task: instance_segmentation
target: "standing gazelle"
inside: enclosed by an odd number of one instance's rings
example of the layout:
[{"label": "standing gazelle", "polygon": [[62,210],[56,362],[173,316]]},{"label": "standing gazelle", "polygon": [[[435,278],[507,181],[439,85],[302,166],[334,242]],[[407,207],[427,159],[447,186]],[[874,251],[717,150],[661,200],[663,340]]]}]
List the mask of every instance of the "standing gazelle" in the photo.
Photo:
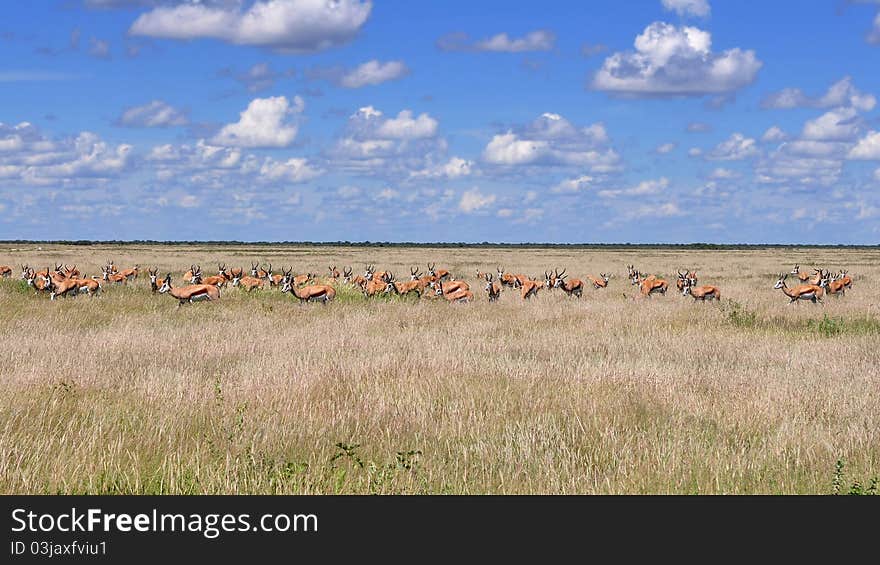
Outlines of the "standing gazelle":
[{"label": "standing gazelle", "polygon": [[789,304],[794,303],[799,303],[800,300],[809,300],[814,303],[822,303],[822,296],[824,291],[820,286],[810,284],[800,285],[791,289],[787,287],[785,281],[788,275],[780,274],[779,278],[773,289],[781,289],[785,295],[790,298]]},{"label": "standing gazelle", "polygon": [[163,284],[158,292],[162,294],[169,293],[178,300],[178,308],[185,303],[192,303],[202,301],[218,300],[220,297],[220,291],[217,286],[204,284],[194,284],[183,287],[173,288],[171,273],[168,273],[165,278]]}]

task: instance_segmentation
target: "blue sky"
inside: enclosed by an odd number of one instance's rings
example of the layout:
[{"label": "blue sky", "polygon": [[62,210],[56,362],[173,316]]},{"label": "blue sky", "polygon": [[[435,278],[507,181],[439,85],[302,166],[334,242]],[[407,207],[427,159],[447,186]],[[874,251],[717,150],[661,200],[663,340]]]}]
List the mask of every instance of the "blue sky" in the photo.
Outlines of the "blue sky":
[{"label": "blue sky", "polygon": [[21,3],[0,23],[0,239],[82,239],[550,242],[876,243],[880,234],[880,24],[880,1],[635,0],[628,2],[424,2],[339,0],[49,0]]}]

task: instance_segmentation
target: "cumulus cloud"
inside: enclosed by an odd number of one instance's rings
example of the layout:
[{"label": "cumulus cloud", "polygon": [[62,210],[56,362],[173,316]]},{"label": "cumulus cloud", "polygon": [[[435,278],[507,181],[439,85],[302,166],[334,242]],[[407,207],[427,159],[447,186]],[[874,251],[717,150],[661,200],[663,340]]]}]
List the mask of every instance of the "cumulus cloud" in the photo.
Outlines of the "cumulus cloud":
[{"label": "cumulus cloud", "polygon": [[427,138],[435,136],[437,132],[438,124],[437,120],[424,113],[414,118],[413,114],[410,110],[402,110],[396,118],[387,119],[377,128],[376,132],[379,137],[387,139],[414,139]]},{"label": "cumulus cloud", "polygon": [[165,127],[180,126],[188,124],[188,120],[185,113],[174,108],[165,102],[160,100],[154,100],[141,106],[130,107],[124,111],[117,121],[117,124],[128,127]]},{"label": "cumulus cloud", "polygon": [[474,189],[464,192],[459,200],[458,209],[465,214],[470,214],[485,208],[493,204],[496,200],[495,194],[484,194],[474,187]]},{"label": "cumulus cloud", "polygon": [[455,179],[471,175],[475,164],[471,161],[458,157],[453,156],[447,162],[425,168],[411,173],[411,178],[440,178]]},{"label": "cumulus cloud", "polygon": [[551,192],[556,193],[574,193],[591,188],[595,178],[587,175],[583,175],[578,177],[570,179],[565,179],[555,186],[551,188]]},{"label": "cumulus cloud", "polygon": [[544,113],[538,118],[525,126],[493,136],[483,151],[483,160],[489,164],[510,166],[525,165],[568,165],[589,167],[592,172],[609,172],[619,168],[619,155],[612,149],[607,147],[609,137],[603,124],[597,123],[584,127],[577,127],[560,115],[553,113]]},{"label": "cumulus cloud", "polygon": [[852,83],[851,77],[847,76],[830,86],[823,96],[809,97],[799,88],[788,88],[778,92],[767,95],[763,100],[761,104],[763,108],[778,109],[805,108],[818,108],[851,107],[861,111],[870,111],[876,106],[876,99],[873,95],[859,91]]},{"label": "cumulus cloud", "polygon": [[736,48],[713,54],[710,33],[691,26],[676,26],[662,22],[654,22],[635,38],[635,52],[618,52],[606,58],[602,67],[593,77],[592,87],[598,90],[629,96],[697,96],[711,94],[729,94],[753,82],[762,65],[753,51]]},{"label": "cumulus cloud", "polygon": [[665,177],[660,177],[662,178],[643,181],[632,187],[625,189],[602,190],[598,192],[598,195],[604,198],[615,198],[621,196],[642,196],[655,195],[664,191],[669,185],[669,180]]},{"label": "cumulus cloud", "polygon": [[680,16],[687,16],[706,17],[710,15],[710,6],[707,0],[662,0],[663,7],[668,11],[674,11]]},{"label": "cumulus cloud", "polygon": [[726,180],[738,178],[740,177],[740,174],[733,170],[719,167],[715,169],[710,173],[709,178],[716,180]]},{"label": "cumulus cloud", "polygon": [[289,121],[290,117],[302,113],[304,106],[304,102],[300,96],[294,97],[292,105],[285,96],[265,98],[257,98],[251,101],[247,108],[241,114],[238,122],[224,126],[212,140],[217,145],[255,148],[288,147],[294,140],[298,131],[298,123]]},{"label": "cumulus cloud", "polygon": [[401,61],[397,61],[381,62],[377,60],[371,60],[345,73],[339,80],[339,84],[346,88],[359,88],[370,85],[376,85],[403,77],[409,72],[405,64]]},{"label": "cumulus cloud", "polygon": [[818,118],[806,122],[802,132],[802,137],[806,139],[819,140],[850,140],[856,137],[861,126],[857,119],[857,112],[855,108],[838,108],[827,112]]},{"label": "cumulus cloud", "polygon": [[205,38],[219,39],[234,44],[264,47],[287,53],[310,53],[345,44],[353,39],[369,17],[373,2],[356,0],[259,0],[246,7],[240,2],[215,4],[211,3],[187,3],[171,6],[159,6],[139,16],[131,26],[129,33],[135,35],[182,40]]},{"label": "cumulus cloud", "polygon": [[0,123],[0,179],[18,184],[66,186],[77,186],[84,180],[99,180],[117,177],[131,165],[132,146],[128,144],[110,145],[93,132],[82,132],[71,138],[53,140],[46,137],[33,125],[26,121],[13,126]]},{"label": "cumulus cloud", "polygon": [[515,53],[535,51],[549,51],[553,49],[557,36],[550,30],[537,30],[528,33],[524,36],[519,38],[511,37],[506,33],[500,33],[491,37],[477,41],[472,41],[466,33],[452,33],[440,38],[437,42],[438,48],[445,51],[482,51]]},{"label": "cumulus cloud", "polygon": [[667,154],[672,152],[677,146],[677,144],[672,142],[662,144],[655,148],[655,152],[658,154]]},{"label": "cumulus cloud", "polygon": [[755,139],[746,137],[740,133],[733,133],[728,139],[718,144],[707,156],[707,158],[717,160],[740,160],[756,156],[758,152]]},{"label": "cumulus cloud", "polygon": [[782,141],[788,138],[784,131],[777,126],[772,126],[764,132],[761,138],[761,142],[769,142],[769,143]]},{"label": "cumulus cloud", "polygon": [[[857,144],[848,152],[848,159],[865,160],[880,160],[880,132],[876,131],[869,131],[866,136],[859,140]],[[875,172],[875,177],[877,177],[879,170]]]}]

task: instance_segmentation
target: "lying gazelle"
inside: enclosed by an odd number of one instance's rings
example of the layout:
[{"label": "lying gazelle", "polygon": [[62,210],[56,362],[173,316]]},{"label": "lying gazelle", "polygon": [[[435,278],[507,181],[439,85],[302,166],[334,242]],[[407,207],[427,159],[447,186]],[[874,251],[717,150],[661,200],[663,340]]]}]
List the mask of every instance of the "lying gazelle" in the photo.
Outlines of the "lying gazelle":
[{"label": "lying gazelle", "polygon": [[[461,288],[451,292],[446,292],[442,280],[438,280],[436,285],[435,294],[437,296],[441,296],[451,303],[454,302],[460,302],[467,303],[473,300],[473,293],[467,289]],[[453,283],[447,283],[448,285]]]},{"label": "lying gazelle", "polygon": [[190,270],[183,274],[183,279],[187,281],[191,284],[196,284],[197,280],[197,275],[201,277],[201,266],[197,267],[191,264]]},{"label": "lying gazelle", "polygon": [[820,286],[809,284],[800,285],[791,289],[787,287],[785,281],[788,275],[784,274],[780,274],[779,278],[773,289],[781,289],[785,295],[790,298],[789,304],[794,303],[798,303],[802,300],[809,300],[814,303],[821,303],[824,291]]},{"label": "lying gazelle", "polygon": [[422,281],[419,276],[418,269],[419,268],[411,269],[411,278],[409,281],[399,282],[395,282],[394,279],[393,272],[391,275],[391,282],[396,293],[403,296],[415,294],[418,298],[422,295],[427,285],[427,281]]},{"label": "lying gazelle", "polygon": [[164,279],[158,279],[158,267],[153,268],[148,268],[148,274],[150,282],[151,292],[156,293],[164,284]]},{"label": "lying gazelle", "polygon": [[162,286],[157,291],[162,294],[167,293],[178,300],[178,307],[186,303],[192,303],[202,301],[218,300],[220,297],[220,291],[217,286],[205,284],[193,284],[183,287],[173,288],[171,273],[167,273]]},{"label": "lying gazelle", "polygon": [[55,300],[56,296],[67,297],[68,294],[87,294],[93,298],[101,289],[100,283],[97,280],[89,279],[69,278],[57,283],[50,278],[46,290],[50,291],[50,299]]},{"label": "lying gazelle", "polygon": [[485,273],[484,278],[486,282],[485,290],[487,293],[489,302],[493,302],[497,301],[500,296],[502,289],[501,284],[493,280],[494,276],[490,273]]},{"label": "lying gazelle", "polygon": [[128,279],[124,276],[118,273],[111,273],[110,268],[108,267],[102,267],[102,280],[108,282],[118,285],[125,284]]},{"label": "lying gazelle", "polygon": [[387,272],[383,272],[381,276],[374,276],[366,281],[362,288],[365,296],[374,296],[385,293],[389,289],[389,285],[392,285],[391,280],[391,274]]},{"label": "lying gazelle", "polygon": [[497,267],[498,281],[502,286],[506,286],[512,288],[516,288],[518,283],[516,278],[512,274],[504,272],[503,267]]},{"label": "lying gazelle", "polygon": [[237,272],[233,268],[232,273],[233,278],[231,284],[234,287],[240,287],[244,289],[248,292],[250,292],[256,288],[263,289],[266,281],[262,278],[247,275],[243,275],[243,269],[238,269]]},{"label": "lying gazelle", "polygon": [[118,274],[124,277],[129,281],[137,279],[139,274],[139,265],[134,265],[136,266],[133,268],[121,270]]},{"label": "lying gazelle", "polygon": [[45,277],[43,274],[35,272],[30,266],[25,274],[25,278],[27,285],[34,289],[36,293],[50,290],[51,280],[48,274],[49,269],[47,268],[45,272]]},{"label": "lying gazelle", "polygon": [[289,276],[286,276],[282,283],[281,292],[284,293],[289,292],[303,303],[313,301],[321,302],[325,305],[334,299],[337,291],[330,285],[312,285],[297,289]]},{"label": "lying gazelle", "polygon": [[5,278],[9,278],[11,277],[13,273],[13,269],[11,267],[4,265],[0,265],[0,277]]},{"label": "lying gazelle", "polygon": [[609,275],[604,273],[600,273],[600,278],[596,278],[591,275],[587,275],[587,279],[593,284],[594,289],[606,288],[609,282]]},{"label": "lying gazelle", "polygon": [[[469,284],[464,281],[460,281],[452,280],[442,285],[443,291],[446,294],[454,293],[462,290],[465,291],[470,291]],[[432,288],[437,289],[443,281],[435,276],[431,278],[437,279],[427,284]]]},{"label": "lying gazelle", "polygon": [[720,291],[717,287],[709,285],[696,286],[695,283],[696,279],[686,276],[683,278],[684,282],[682,293],[683,296],[689,295],[695,300],[705,301],[708,300],[720,300],[721,296]]},{"label": "lying gazelle", "polygon": [[441,281],[445,279],[454,280],[454,277],[451,277],[450,272],[445,269],[435,269],[436,263],[428,263],[428,270],[427,274],[437,280]]},{"label": "lying gazelle", "polygon": [[266,279],[270,276],[271,265],[269,266],[270,270],[260,268],[258,263],[252,263],[250,276],[255,278]]},{"label": "lying gazelle", "polygon": [[797,276],[799,280],[803,282],[807,282],[810,276],[807,272],[800,272],[800,264],[796,264],[790,274]]}]

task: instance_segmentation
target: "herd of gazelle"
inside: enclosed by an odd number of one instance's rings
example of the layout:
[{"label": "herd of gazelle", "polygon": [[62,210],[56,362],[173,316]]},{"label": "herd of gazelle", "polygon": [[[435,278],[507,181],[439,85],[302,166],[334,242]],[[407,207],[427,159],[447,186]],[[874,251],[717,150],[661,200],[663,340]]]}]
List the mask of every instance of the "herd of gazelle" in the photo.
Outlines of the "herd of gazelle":
[{"label": "herd of gazelle", "polygon": [[[253,262],[248,274],[243,268],[230,268],[219,263],[217,275],[204,276],[200,265],[192,265],[181,277],[186,285],[173,287],[171,272],[159,279],[159,268],[148,268],[151,292],[171,295],[182,304],[220,298],[220,290],[229,286],[243,289],[248,292],[269,287],[279,288],[282,293],[289,293],[303,302],[329,302],[335,299],[338,285],[350,285],[369,297],[382,295],[423,296],[442,297],[450,302],[469,302],[475,299],[468,282],[455,279],[448,269],[437,269],[434,263],[428,263],[424,274],[416,267],[410,269],[410,280],[397,281],[393,272],[377,270],[374,265],[367,265],[363,274],[354,276],[350,266],[341,271],[330,265],[326,276],[310,273],[294,275],[292,268],[282,269],[280,274],[274,272],[271,263],[263,267]],[[51,299],[81,294],[97,295],[105,284],[124,285],[136,280],[140,272],[140,266],[121,270],[111,261],[101,268],[101,275],[84,275],[74,266],[55,264],[54,269],[37,270],[27,265],[21,265],[21,279],[38,292],[48,293]],[[566,270],[545,271],[543,279],[507,272],[499,266],[495,274],[476,270],[476,278],[481,280],[489,302],[496,302],[505,288],[518,290],[523,300],[528,300],[542,289],[562,289],[567,295],[580,298],[585,287],[604,289],[609,285],[610,274],[602,273],[597,277],[587,275],[586,281],[575,278],[569,279]],[[789,304],[806,300],[821,304],[824,293],[841,296],[852,286],[852,279],[844,269],[834,274],[822,268],[815,268],[812,274],[800,270],[797,263],[789,274],[782,273],[774,287],[790,298]],[[720,300],[722,294],[717,286],[699,285],[696,270],[679,271],[676,286],[680,294],[702,301]],[[655,275],[647,275],[628,264],[628,277],[632,285],[637,286],[641,297],[649,298],[655,294],[666,294],[670,283]],[[789,275],[794,275],[802,284],[790,289],[785,283]],[[8,266],[0,266],[0,278],[10,278],[14,270]]]}]

